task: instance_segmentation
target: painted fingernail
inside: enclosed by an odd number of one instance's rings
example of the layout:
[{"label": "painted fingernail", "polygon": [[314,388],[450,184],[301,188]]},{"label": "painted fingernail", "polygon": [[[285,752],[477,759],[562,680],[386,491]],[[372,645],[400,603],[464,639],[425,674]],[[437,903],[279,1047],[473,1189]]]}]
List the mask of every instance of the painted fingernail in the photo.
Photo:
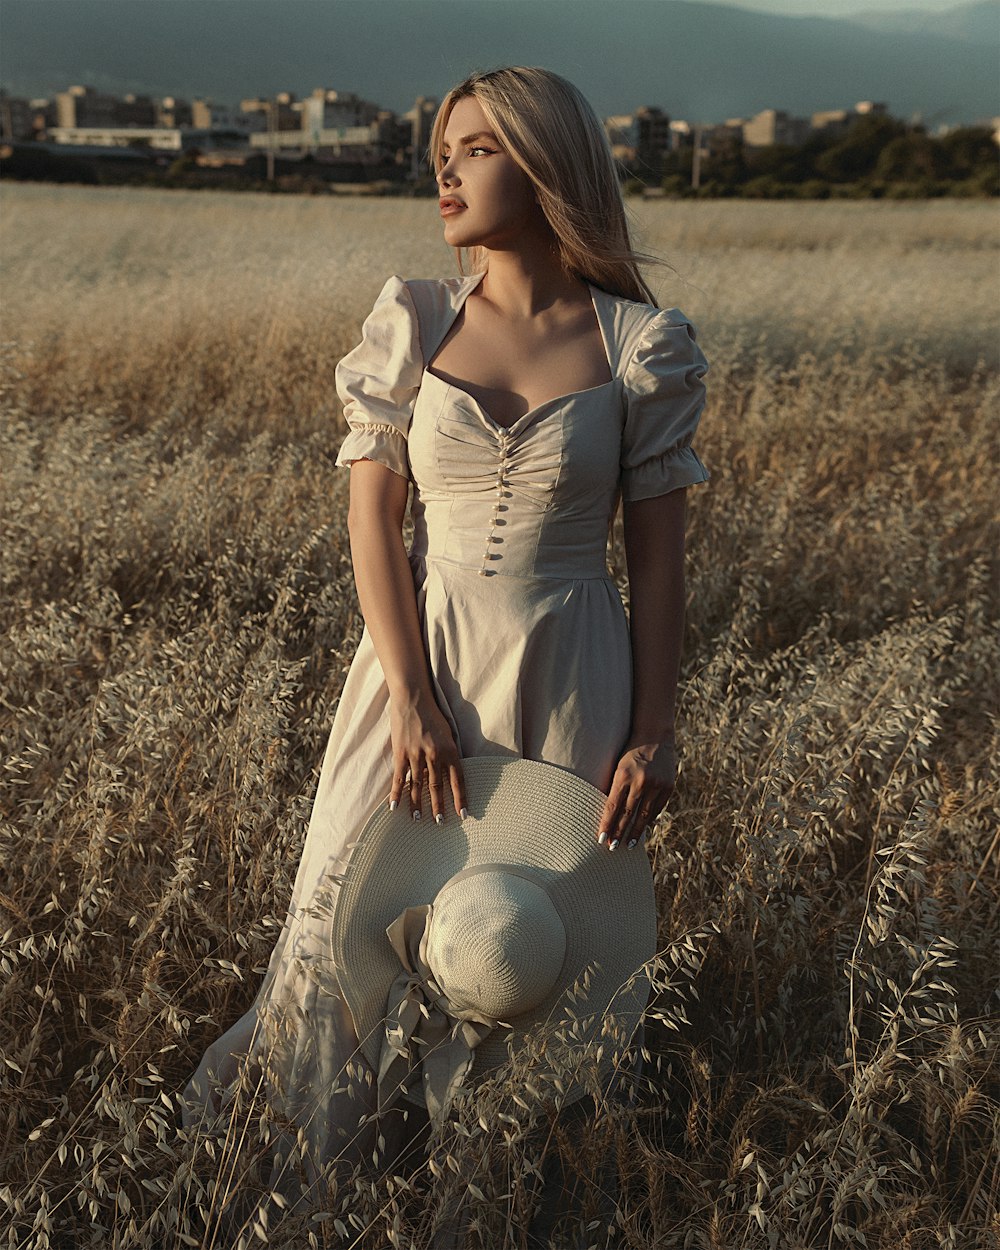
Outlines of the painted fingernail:
[{"label": "painted fingernail", "polygon": [[444,815],[441,813],[436,813],[434,817],[435,823],[439,825],[444,823]]},{"label": "painted fingernail", "polygon": [[460,818],[464,820],[468,818],[468,810],[463,806],[460,810]]},{"label": "painted fingernail", "polygon": [[389,811],[395,811],[398,805],[398,801],[394,799],[389,801]]},{"label": "painted fingernail", "polygon": [[620,839],[616,838],[611,841],[609,848],[610,851],[614,851],[619,845]]},{"label": "painted fingernail", "polygon": [[630,838],[627,843],[627,847],[631,848],[635,846],[638,840],[637,838]]},{"label": "painted fingernail", "polygon": [[421,812],[419,809],[415,809],[412,814],[412,818],[416,821],[421,819]]},{"label": "painted fingernail", "polygon": [[598,843],[602,845],[606,842],[608,836],[606,830],[601,830],[598,836]]}]

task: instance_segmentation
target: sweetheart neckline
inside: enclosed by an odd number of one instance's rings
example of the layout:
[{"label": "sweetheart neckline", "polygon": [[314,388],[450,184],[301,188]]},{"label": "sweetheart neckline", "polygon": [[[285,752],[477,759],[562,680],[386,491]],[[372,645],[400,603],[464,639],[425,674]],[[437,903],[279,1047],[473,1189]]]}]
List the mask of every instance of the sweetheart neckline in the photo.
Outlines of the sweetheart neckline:
[{"label": "sweetheart neckline", "polygon": [[618,375],[614,375],[607,382],[554,397],[545,401],[524,413],[509,425],[503,425],[495,421],[482,403],[462,387],[450,382],[431,371],[430,366],[424,366],[423,374],[432,378],[471,401],[492,426],[504,433],[509,433],[522,422],[549,406],[585,395],[605,390],[613,385],[619,380]]},{"label": "sweetheart neckline", "polygon": [[[430,359],[423,369],[423,376],[430,376],[471,401],[491,426],[502,433],[509,433],[519,424],[551,404],[560,403],[579,396],[606,389],[615,384],[619,376],[612,363],[611,354],[598,303],[598,288],[585,279],[602,343],[605,360],[612,375],[606,383],[554,397],[527,411],[509,425],[502,425],[491,416],[481,401],[463,388],[431,372]],[[486,270],[469,276],[475,279],[462,294],[444,331],[430,355],[432,360],[473,291],[482,283]]]}]

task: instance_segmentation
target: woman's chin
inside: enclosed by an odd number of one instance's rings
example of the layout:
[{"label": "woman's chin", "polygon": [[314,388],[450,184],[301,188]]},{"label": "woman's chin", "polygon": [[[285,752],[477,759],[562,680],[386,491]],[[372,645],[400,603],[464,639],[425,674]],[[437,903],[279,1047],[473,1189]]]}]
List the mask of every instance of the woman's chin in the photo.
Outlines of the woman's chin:
[{"label": "woman's chin", "polygon": [[444,232],[444,241],[450,246],[468,248],[479,246],[481,242],[480,238],[469,232],[458,230],[450,230],[446,229]]}]

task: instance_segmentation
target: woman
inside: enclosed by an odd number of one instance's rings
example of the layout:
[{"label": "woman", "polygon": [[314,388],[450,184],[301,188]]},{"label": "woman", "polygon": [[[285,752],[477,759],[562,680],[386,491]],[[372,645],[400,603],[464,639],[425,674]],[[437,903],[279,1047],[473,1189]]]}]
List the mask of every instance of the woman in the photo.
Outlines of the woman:
[{"label": "woman", "polygon": [[[253,1055],[318,1167],[336,1155],[366,1157],[374,1130],[356,1131],[373,1104],[373,1084],[327,956],[330,918],[352,839],[379,797],[409,805],[414,820],[443,820],[449,805],[464,816],[463,757],[515,755],[566,767],[607,794],[598,838],[610,854],[644,854],[641,837],[661,813],[675,779],[674,703],[683,631],[684,488],[709,477],[690,444],[703,406],[706,364],[690,325],[676,309],[660,311],[637,271],[614,164],[603,127],[578,90],[544,69],[513,67],[470,76],[445,96],[430,136],[446,244],[471,256],[473,274],[440,280],[387,280],[363,328],[363,341],[337,365],[337,386],[350,428],[336,463],[351,466],[349,528],[356,583],[366,626],[335,717],[286,925],[254,1008],[208,1051],[187,1092],[192,1104],[217,1107],[211,1085],[233,1081],[238,1054]],[[606,567],[607,539],[622,498],[631,618]],[[406,551],[401,530],[412,486],[413,545]],[[614,917],[608,916],[607,942],[615,941]],[[426,780],[431,810],[420,806]]]}]

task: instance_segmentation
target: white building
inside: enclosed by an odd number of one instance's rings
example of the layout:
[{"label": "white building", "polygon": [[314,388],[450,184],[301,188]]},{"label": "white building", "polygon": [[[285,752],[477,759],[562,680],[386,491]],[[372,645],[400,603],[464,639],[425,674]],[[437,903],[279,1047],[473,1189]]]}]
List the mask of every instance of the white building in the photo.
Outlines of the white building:
[{"label": "white building", "polygon": [[114,147],[139,147],[168,152],[180,152],[195,148],[203,150],[220,147],[231,147],[243,137],[221,128],[169,127],[52,127],[47,132],[50,141],[64,145]]},{"label": "white building", "polygon": [[344,126],[333,128],[314,127],[309,130],[290,130],[250,135],[250,146],[256,151],[266,151],[270,148],[277,152],[301,152],[323,150],[324,154],[338,156],[349,155],[359,158],[373,158],[379,153],[377,127],[370,126]]}]

